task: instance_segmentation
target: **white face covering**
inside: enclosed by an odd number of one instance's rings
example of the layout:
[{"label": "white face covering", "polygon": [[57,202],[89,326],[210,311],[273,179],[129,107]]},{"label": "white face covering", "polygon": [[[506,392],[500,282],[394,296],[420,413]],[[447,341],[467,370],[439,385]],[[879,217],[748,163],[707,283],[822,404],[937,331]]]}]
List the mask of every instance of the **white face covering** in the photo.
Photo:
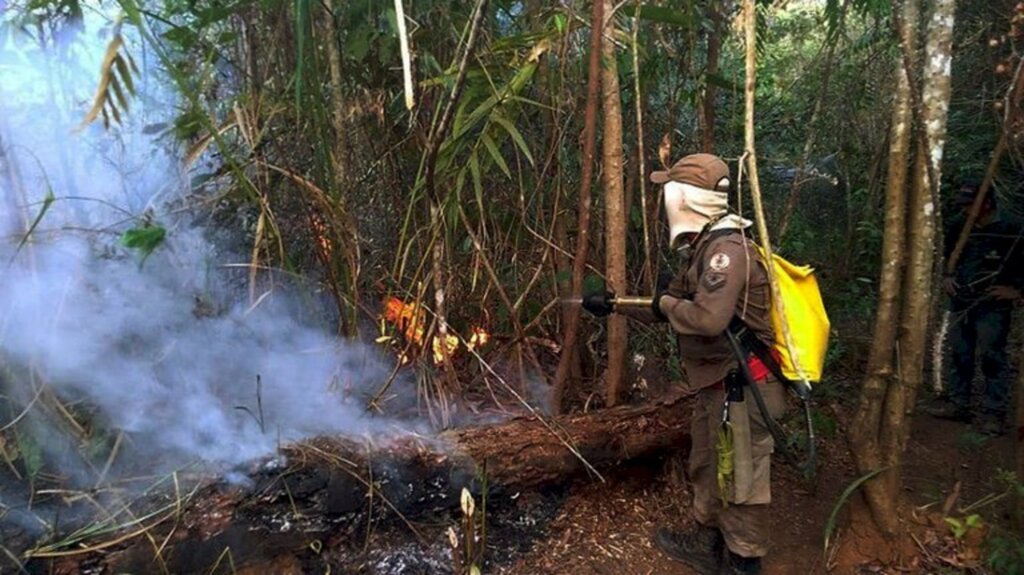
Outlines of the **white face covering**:
[{"label": "white face covering", "polygon": [[[745,229],[753,223],[737,215],[728,213],[728,196],[726,192],[704,189],[688,184],[671,181],[664,184],[664,203],[669,226],[669,243],[672,248],[677,248],[683,234],[699,234],[711,220],[716,220],[712,230],[731,228],[736,229]],[[728,180],[723,180],[723,185],[728,186]]]},{"label": "white face covering", "polygon": [[[692,233],[699,233],[711,219],[723,217],[728,211],[728,197],[726,193],[712,190],[706,190],[690,184],[671,181],[664,184],[664,201],[666,214],[669,225],[669,239],[670,245],[674,245],[680,235]],[[726,180],[724,184],[729,185]]]}]

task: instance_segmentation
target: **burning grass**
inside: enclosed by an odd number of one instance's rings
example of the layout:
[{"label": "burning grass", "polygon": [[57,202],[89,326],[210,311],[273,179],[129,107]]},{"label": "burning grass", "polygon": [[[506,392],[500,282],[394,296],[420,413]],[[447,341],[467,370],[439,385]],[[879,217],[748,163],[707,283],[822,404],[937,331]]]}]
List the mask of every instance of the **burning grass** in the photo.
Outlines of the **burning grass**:
[{"label": "burning grass", "polygon": [[[486,345],[492,337],[483,327],[473,326],[470,330],[468,338],[462,339],[446,330],[436,329],[434,335],[428,335],[429,324],[426,311],[422,305],[414,302],[406,302],[396,297],[390,296],[385,299],[382,319],[400,332],[416,354],[429,348],[434,365],[440,365],[451,359],[463,348],[469,351],[473,351]],[[410,355],[405,351],[401,351],[399,357],[402,364],[410,363]],[[391,341],[391,336],[384,335],[376,341],[383,343]],[[429,339],[429,345],[425,342]]]}]

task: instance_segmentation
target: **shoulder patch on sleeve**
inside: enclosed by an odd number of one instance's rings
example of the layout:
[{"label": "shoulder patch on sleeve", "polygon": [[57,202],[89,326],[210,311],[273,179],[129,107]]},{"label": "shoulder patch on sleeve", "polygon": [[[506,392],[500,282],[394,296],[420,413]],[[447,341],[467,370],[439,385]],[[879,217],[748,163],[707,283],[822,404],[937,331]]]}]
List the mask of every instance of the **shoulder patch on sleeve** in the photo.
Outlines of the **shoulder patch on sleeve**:
[{"label": "shoulder patch on sleeve", "polygon": [[728,269],[731,264],[731,259],[729,255],[723,252],[717,252],[712,255],[708,261],[708,265],[709,269],[716,272],[720,272]]},{"label": "shoulder patch on sleeve", "polygon": [[702,281],[703,285],[708,292],[716,291],[725,285],[728,277],[727,275],[718,271],[709,271],[704,274]]}]

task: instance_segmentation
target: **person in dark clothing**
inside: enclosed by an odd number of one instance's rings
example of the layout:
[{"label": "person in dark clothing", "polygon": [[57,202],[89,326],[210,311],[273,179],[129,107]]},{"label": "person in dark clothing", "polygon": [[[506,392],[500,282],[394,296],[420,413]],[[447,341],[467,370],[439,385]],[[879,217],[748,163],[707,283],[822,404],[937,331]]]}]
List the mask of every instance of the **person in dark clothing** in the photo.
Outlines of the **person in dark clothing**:
[{"label": "person in dark clothing", "polygon": [[[971,395],[977,356],[981,358],[981,370],[985,380],[985,390],[977,425],[979,431],[988,435],[1001,435],[1005,430],[1008,411],[1011,377],[1006,348],[1013,306],[1021,302],[1024,285],[1024,234],[1021,228],[1000,218],[993,195],[988,194],[954,270],[944,277],[943,287],[950,299],[950,328],[949,339],[952,353],[945,397],[928,411],[938,418],[967,422],[974,420],[971,404]],[[979,187],[976,182],[965,182],[954,199],[959,212],[945,229],[945,261],[949,260]]]}]

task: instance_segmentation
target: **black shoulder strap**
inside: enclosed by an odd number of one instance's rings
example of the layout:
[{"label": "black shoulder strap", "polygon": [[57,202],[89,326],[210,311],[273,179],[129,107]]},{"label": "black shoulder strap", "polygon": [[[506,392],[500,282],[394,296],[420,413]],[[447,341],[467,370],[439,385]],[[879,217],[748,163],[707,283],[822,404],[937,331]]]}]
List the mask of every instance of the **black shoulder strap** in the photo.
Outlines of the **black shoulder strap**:
[{"label": "black shoulder strap", "polygon": [[795,390],[801,395],[799,386],[785,375],[779,363],[772,354],[769,346],[759,339],[747,325],[738,316],[734,316],[728,328],[737,338],[744,348],[755,355],[768,369],[776,379]]},{"label": "black shoulder strap", "polygon": [[[780,365],[771,354],[768,346],[759,340],[748,327],[738,317],[734,317],[727,331],[727,337],[737,356],[740,370],[750,384],[749,388],[761,412],[770,433],[775,440],[777,448],[785,459],[801,468],[805,477],[811,479],[816,472],[816,440],[811,412],[811,395],[783,374]],[[807,460],[802,464],[798,464],[788,445],[785,433],[771,417],[761,394],[751,377],[749,367],[746,363],[744,351],[752,352],[760,359],[777,379],[792,389],[802,401],[807,435]]]}]

